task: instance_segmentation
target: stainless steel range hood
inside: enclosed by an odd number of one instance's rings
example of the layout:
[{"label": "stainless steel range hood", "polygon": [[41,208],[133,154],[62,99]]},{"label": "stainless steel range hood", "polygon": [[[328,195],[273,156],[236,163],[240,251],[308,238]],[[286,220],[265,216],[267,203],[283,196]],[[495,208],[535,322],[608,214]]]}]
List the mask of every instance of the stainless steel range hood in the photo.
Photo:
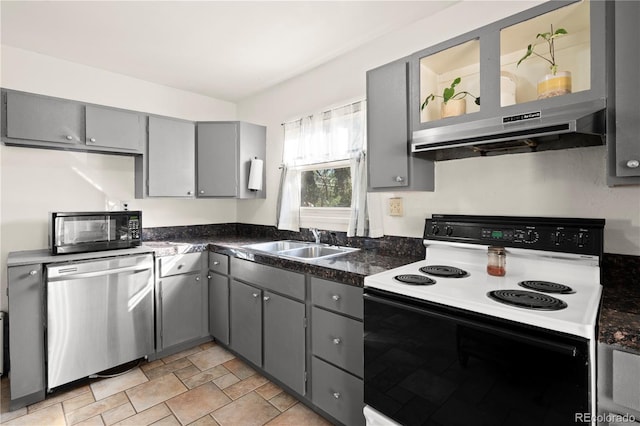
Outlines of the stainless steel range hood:
[{"label": "stainless steel range hood", "polygon": [[412,152],[434,160],[446,160],[477,156],[486,156],[569,148],[604,144],[605,122],[605,99],[567,106],[528,111],[506,116],[481,119],[474,121],[421,130],[413,132]]}]

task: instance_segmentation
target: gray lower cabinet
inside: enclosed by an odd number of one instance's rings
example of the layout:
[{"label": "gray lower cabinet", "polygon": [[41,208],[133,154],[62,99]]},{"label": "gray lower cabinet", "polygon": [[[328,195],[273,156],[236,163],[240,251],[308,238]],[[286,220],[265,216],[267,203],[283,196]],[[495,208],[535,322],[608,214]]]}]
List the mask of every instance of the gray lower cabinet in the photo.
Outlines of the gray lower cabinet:
[{"label": "gray lower cabinet", "polygon": [[58,145],[69,147],[80,144],[84,142],[84,113],[82,105],[75,102],[18,92],[4,92],[4,103],[6,118],[5,137],[16,140],[13,143],[29,145],[29,141],[48,142]]},{"label": "gray lower cabinet", "polygon": [[[597,390],[598,414],[602,421],[599,421],[598,425],[640,424],[640,353],[623,351],[614,346],[603,344],[598,344],[597,359]],[[638,423],[629,422],[630,418],[634,419]]]},{"label": "gray lower cabinet", "polygon": [[362,288],[355,287],[322,279],[310,277],[312,309],[311,325],[312,368],[311,372],[312,394],[313,403],[346,425],[364,425],[365,421],[363,413],[364,403],[364,378],[363,307]]},{"label": "gray lower cabinet", "polygon": [[45,293],[42,264],[37,264],[21,266],[13,266],[8,268],[8,296],[10,309],[9,318],[10,376],[10,410],[14,410],[43,399],[45,395],[45,350],[44,345],[45,339],[43,305]]},{"label": "gray lower cabinet", "polygon": [[240,282],[235,280],[231,280],[230,289],[230,347],[253,363],[258,366],[262,366],[262,291],[255,287]]},{"label": "gray lower cabinet", "polygon": [[367,129],[368,181],[369,191],[388,191],[393,190],[434,191],[434,163],[429,160],[410,155],[409,94],[409,66],[408,59],[402,59],[367,72]]},{"label": "gray lower cabinet", "polygon": [[[194,197],[195,193],[195,126],[193,122],[157,117],[149,117],[149,135],[147,153],[147,195],[151,197]],[[141,169],[145,165],[137,163],[137,169]],[[143,179],[141,170],[136,171],[140,174],[139,178]],[[143,182],[137,182],[138,186]]]},{"label": "gray lower cabinet", "polygon": [[608,163],[608,185],[640,184],[640,109],[640,87],[635,81],[640,71],[640,54],[638,46],[640,42],[640,2],[632,1],[618,1],[610,3],[615,9],[615,24],[613,34],[615,38],[614,68],[609,74],[609,105],[607,110],[609,123],[607,127]]},{"label": "gray lower cabinet", "polygon": [[161,257],[156,260],[158,302],[156,315],[157,345],[158,352],[179,348],[209,336],[208,291],[208,285],[202,274],[202,256],[200,252],[180,255]]},{"label": "gray lower cabinet", "polygon": [[210,271],[208,276],[209,282],[209,326],[210,334],[218,341],[226,345],[229,345],[229,277],[225,275],[220,274]]},{"label": "gray lower cabinet", "polygon": [[197,122],[197,197],[234,197],[242,199],[266,198],[265,186],[266,170],[262,169],[263,190],[253,191],[248,189],[248,183],[251,160],[255,158],[265,161],[266,149],[266,127],[249,123],[248,122]]},{"label": "gray lower cabinet", "polygon": [[305,395],[305,357],[306,353],[305,344],[305,303],[298,302],[264,290],[263,297],[263,319],[264,340],[263,344],[264,358],[263,366],[266,371],[283,382],[292,389],[301,395]]}]

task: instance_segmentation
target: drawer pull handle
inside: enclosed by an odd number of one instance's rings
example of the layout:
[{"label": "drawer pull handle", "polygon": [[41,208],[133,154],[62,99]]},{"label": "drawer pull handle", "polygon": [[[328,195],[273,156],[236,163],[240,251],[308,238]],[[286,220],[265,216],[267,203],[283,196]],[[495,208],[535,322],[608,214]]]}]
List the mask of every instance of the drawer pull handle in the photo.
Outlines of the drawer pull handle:
[{"label": "drawer pull handle", "polygon": [[213,264],[215,266],[219,265],[221,263],[218,261],[214,261]]},{"label": "drawer pull handle", "polygon": [[254,298],[258,298],[259,294],[257,293],[252,293],[252,295]]},{"label": "drawer pull handle", "polygon": [[335,399],[339,399],[341,396],[342,395],[338,392],[335,392],[334,391],[333,396]]},{"label": "drawer pull handle", "polygon": [[335,338],[332,340],[333,344],[338,345],[341,343],[341,339],[339,338]]},{"label": "drawer pull handle", "polygon": [[184,264],[179,264],[177,268],[177,269],[181,269],[186,265]]},{"label": "drawer pull handle", "polygon": [[270,296],[265,296],[264,295],[263,300],[266,301],[270,300]]},{"label": "drawer pull handle", "polygon": [[332,297],[333,300],[336,301],[340,300],[340,296],[336,294],[335,293]]},{"label": "drawer pull handle", "polygon": [[195,279],[197,281],[201,280],[200,279],[200,276],[196,276]]},{"label": "drawer pull handle", "polygon": [[66,138],[68,140],[73,140],[73,136],[69,135],[67,135]]}]

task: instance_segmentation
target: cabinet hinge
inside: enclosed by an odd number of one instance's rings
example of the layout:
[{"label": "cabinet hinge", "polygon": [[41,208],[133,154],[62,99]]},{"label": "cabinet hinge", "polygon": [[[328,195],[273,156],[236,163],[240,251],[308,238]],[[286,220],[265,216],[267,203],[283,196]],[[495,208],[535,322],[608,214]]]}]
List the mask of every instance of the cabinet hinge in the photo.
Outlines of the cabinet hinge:
[{"label": "cabinet hinge", "polygon": [[307,382],[307,378],[308,374],[306,370],[304,373],[304,381]]},{"label": "cabinet hinge", "polygon": [[307,328],[307,319],[305,316],[303,319],[303,327],[306,328]]}]

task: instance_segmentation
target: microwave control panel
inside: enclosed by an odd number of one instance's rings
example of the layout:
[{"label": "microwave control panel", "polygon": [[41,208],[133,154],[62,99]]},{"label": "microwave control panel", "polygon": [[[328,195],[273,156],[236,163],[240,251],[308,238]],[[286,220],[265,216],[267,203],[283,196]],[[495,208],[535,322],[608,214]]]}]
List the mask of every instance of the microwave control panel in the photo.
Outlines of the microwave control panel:
[{"label": "microwave control panel", "polygon": [[132,216],[129,218],[128,229],[129,227],[130,238],[139,240],[141,238],[140,235],[140,221],[138,217],[136,216]]}]

